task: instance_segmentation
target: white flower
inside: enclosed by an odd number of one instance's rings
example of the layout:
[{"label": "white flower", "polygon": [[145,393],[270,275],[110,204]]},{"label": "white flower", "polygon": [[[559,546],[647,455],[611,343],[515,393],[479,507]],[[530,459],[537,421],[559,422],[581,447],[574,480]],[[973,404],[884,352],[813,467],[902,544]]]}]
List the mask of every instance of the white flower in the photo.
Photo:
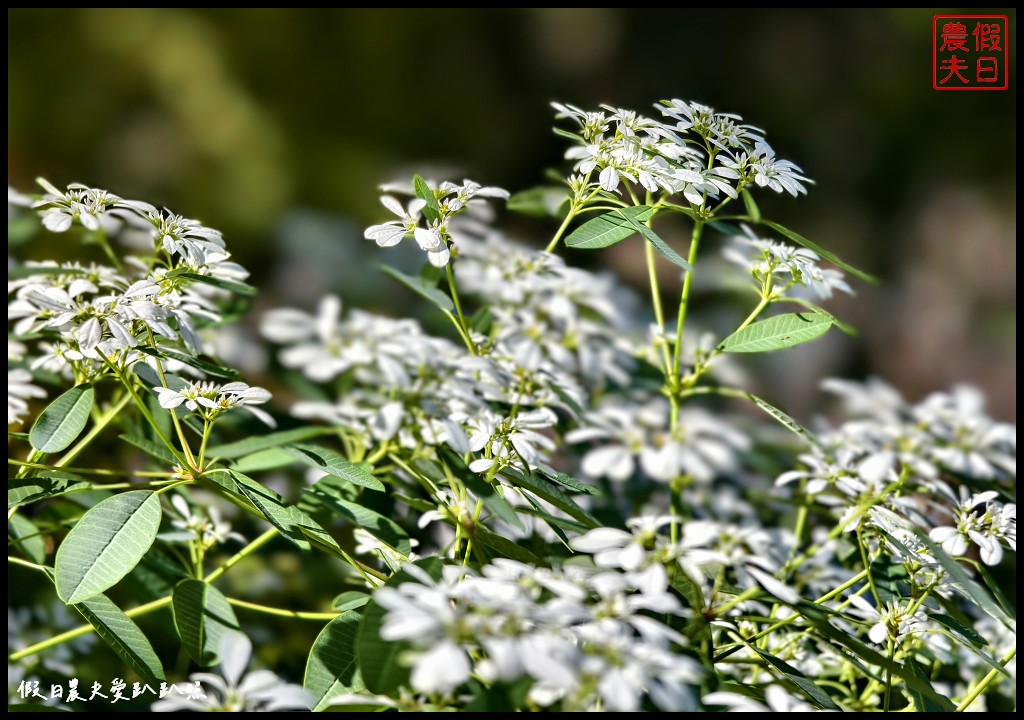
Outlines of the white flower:
[{"label": "white flower", "polygon": [[33,398],[41,398],[46,397],[46,392],[31,382],[33,378],[31,371],[20,368],[8,370],[8,425],[21,422],[22,417],[28,413],[28,399]]},{"label": "white flower", "polygon": [[773,712],[789,713],[806,712],[827,712],[813,706],[801,698],[793,694],[780,685],[774,684],[764,688],[764,704],[748,696],[740,693],[720,691],[707,694],[702,698],[704,705],[718,705],[725,706],[729,712],[748,712],[752,713]]},{"label": "white flower", "polygon": [[955,519],[955,526],[942,526],[932,529],[929,534],[930,538],[941,546],[944,551],[953,556],[962,556],[967,553],[971,542],[978,546],[982,561],[988,565],[997,565],[1003,558],[1002,540],[1016,550],[1016,503],[1005,504],[997,501],[998,493],[993,491],[972,494],[965,486],[959,486],[959,497],[944,483],[936,481],[935,485],[941,497],[955,504],[950,511]]},{"label": "white flower", "polygon": [[[239,533],[233,531],[230,523],[223,520],[219,509],[211,505],[206,508],[205,512],[197,512],[182,495],[174,494],[171,499],[171,504],[181,517],[172,519],[171,525],[183,531],[183,536],[187,536],[189,540],[198,540],[207,548],[231,539],[244,543],[247,539]],[[162,536],[163,539],[176,539]]]},{"label": "white flower", "polygon": [[95,231],[101,228],[101,218],[106,210],[121,205],[121,198],[104,190],[90,188],[82,184],[74,183],[68,186],[67,191],[61,191],[42,177],[36,180],[46,191],[42,199],[34,203],[33,207],[39,209],[44,226],[53,233],[66,232],[77,219],[85,229]]},{"label": "white flower", "polygon": [[927,621],[927,617],[922,609],[918,608],[912,614],[908,614],[909,607],[905,607],[897,600],[890,601],[880,610],[858,595],[852,595],[847,598],[851,604],[848,612],[871,624],[868,634],[870,640],[877,644],[882,644],[888,639],[899,640],[923,629]]},{"label": "white flower", "polygon": [[388,195],[384,195],[380,199],[381,204],[399,218],[397,220],[393,220],[367,228],[364,233],[364,238],[373,240],[381,247],[390,247],[399,243],[403,238],[413,234],[419,223],[421,209],[425,205],[425,201],[419,198],[411,200],[407,209],[403,208],[398,200]]},{"label": "white flower", "polygon": [[250,386],[239,381],[221,385],[206,381],[190,382],[178,390],[162,387],[155,387],[154,391],[158,397],[161,407],[171,410],[183,404],[190,410],[198,413],[207,420],[211,420],[223,411],[236,407],[242,407],[270,426],[276,425],[273,418],[260,409],[252,406],[265,403],[271,399],[271,394],[263,388]]},{"label": "white flower", "polygon": [[313,696],[300,685],[286,683],[271,671],[261,670],[244,673],[252,655],[252,644],[244,634],[229,629],[222,635],[219,648],[221,676],[210,673],[192,673],[190,681],[198,683],[207,693],[204,697],[192,699],[172,694],[152,704],[151,711],[160,712],[202,711],[239,712],[273,712],[289,710],[309,710],[314,702]]},{"label": "white flower", "polygon": [[600,567],[614,567],[629,571],[640,569],[652,562],[665,563],[675,558],[676,551],[666,537],[658,532],[661,528],[671,523],[672,518],[668,516],[642,516],[631,518],[627,523],[631,532],[609,527],[596,528],[570,541],[570,546],[576,551],[594,554],[594,563]]},{"label": "white flower", "polygon": [[749,166],[753,174],[754,182],[761,187],[767,187],[779,193],[787,192],[794,197],[806,193],[806,187],[802,184],[810,181],[801,174],[801,169],[790,161],[776,159],[774,151],[765,143],[761,142],[757,144],[751,157]]},{"label": "white flower", "polygon": [[769,276],[783,278],[788,284],[775,290],[782,293],[794,286],[806,287],[822,299],[831,298],[834,289],[853,295],[853,290],[845,281],[842,273],[834,269],[824,269],[817,266],[821,256],[809,249],[795,247],[781,242],[757,237],[749,227],[743,225],[744,236],[733,236],[732,243],[723,250],[723,256],[752,273],[759,285],[764,284]]}]

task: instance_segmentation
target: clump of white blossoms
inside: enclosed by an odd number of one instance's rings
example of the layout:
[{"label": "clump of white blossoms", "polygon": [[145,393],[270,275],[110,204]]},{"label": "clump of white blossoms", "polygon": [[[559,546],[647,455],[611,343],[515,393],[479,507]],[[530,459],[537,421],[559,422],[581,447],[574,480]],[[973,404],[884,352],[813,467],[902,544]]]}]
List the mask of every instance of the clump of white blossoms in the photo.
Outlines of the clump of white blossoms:
[{"label": "clump of white blossoms", "polygon": [[417,580],[377,591],[376,600],[388,611],[380,635],[387,641],[409,641],[413,645],[411,684],[416,692],[450,694],[475,674],[494,682],[530,681],[529,702],[538,709],[556,704],[564,711],[594,710],[637,711],[646,695],[662,711],[696,710],[696,692],[702,673],[698,661],[670,649],[684,637],[645,612],[678,614],[682,605],[668,590],[667,575],[658,565],[636,573],[569,570],[562,572],[534,568],[511,560],[500,560],[485,568],[481,576],[456,567],[446,567],[436,582],[420,568],[408,565],[404,571]]}]

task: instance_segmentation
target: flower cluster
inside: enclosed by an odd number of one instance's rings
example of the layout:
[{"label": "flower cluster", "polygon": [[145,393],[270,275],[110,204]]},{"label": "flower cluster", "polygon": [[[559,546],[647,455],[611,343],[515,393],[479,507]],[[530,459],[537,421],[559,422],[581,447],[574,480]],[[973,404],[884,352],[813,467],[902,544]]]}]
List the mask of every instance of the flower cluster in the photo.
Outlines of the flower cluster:
[{"label": "flower cluster", "polygon": [[702,675],[698,661],[672,648],[686,640],[651,614],[680,614],[679,600],[669,591],[667,577],[660,565],[630,574],[568,567],[560,571],[536,568],[511,560],[497,560],[478,573],[447,566],[436,581],[415,565],[404,568],[416,581],[378,590],[375,598],[387,611],[380,635],[387,641],[408,641],[413,645],[411,685],[418,692],[451,694],[474,674],[490,682],[512,683],[527,677],[530,681],[529,702],[539,709],[558,705],[562,711],[606,710],[636,711],[648,696],[655,707],[672,712],[696,709],[696,687]]},{"label": "flower cluster", "polygon": [[[64,192],[40,178],[45,193],[36,200],[9,190],[9,204],[15,213],[28,204],[40,216],[43,226],[52,232],[67,233],[78,228],[103,249],[110,264],[70,262],[29,262],[10,271],[8,314],[15,340],[21,367],[9,370],[9,425],[25,412],[24,400],[42,395],[31,383],[33,371],[55,373],[79,383],[93,382],[109,374],[125,374],[140,362],[158,369],[204,377],[204,365],[195,360],[205,349],[202,329],[223,320],[217,303],[230,292],[248,292],[247,271],[232,260],[220,233],[197,222],[142,202],[123,199],[107,191],[72,183]],[[266,401],[270,394],[242,389],[227,394],[225,407]],[[122,258],[109,240],[116,239],[130,250]]]},{"label": "flower cluster", "polygon": [[742,123],[738,115],[717,113],[704,105],[675,99],[656,105],[662,119],[652,119],[628,110],[605,106],[598,112],[587,112],[573,106],[553,103],[559,118],[572,119],[578,127],[574,133],[562,133],[578,143],[566,151],[566,158],[575,161],[576,177],[570,182],[578,197],[587,197],[597,192],[622,193],[622,182],[639,186],[648,193],[681,194],[695,207],[703,208],[709,199],[726,198],[735,199],[743,188],[751,184],[795,196],[806,191],[804,183],[810,182],[792,162],[778,159],[757,128]]}]

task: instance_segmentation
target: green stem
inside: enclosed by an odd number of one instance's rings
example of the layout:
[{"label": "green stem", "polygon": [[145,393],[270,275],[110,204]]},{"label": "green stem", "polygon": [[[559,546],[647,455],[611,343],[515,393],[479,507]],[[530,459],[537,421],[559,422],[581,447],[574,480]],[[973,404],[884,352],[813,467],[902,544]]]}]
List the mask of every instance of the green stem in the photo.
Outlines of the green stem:
[{"label": "green stem", "polygon": [[[964,712],[1002,673],[998,670],[993,668],[978,684],[960,703],[955,710],[957,712]],[[1015,657],[1016,649],[1014,646],[1000,661],[1000,666],[1004,667]]]},{"label": "green stem", "polygon": [[867,549],[863,541],[862,534],[859,530],[856,532],[862,562],[867,573],[868,582],[873,596],[876,602],[876,607],[882,612],[883,603],[872,573],[870,569],[870,562],[867,553]]},{"label": "green stem", "polygon": [[205,454],[210,434],[212,428],[212,424],[210,420],[204,417],[204,427],[198,459],[198,468],[201,472],[205,466],[204,464]]},{"label": "green stem", "polygon": [[95,437],[99,435],[102,431],[112,420],[118,416],[131,399],[131,395],[126,393],[121,399],[112,406],[108,412],[95,423],[89,432],[82,439],[54,464],[54,467],[63,467],[69,463],[83,451]]},{"label": "green stem", "polygon": [[[887,668],[885,674],[885,681],[883,707],[883,712],[889,712],[891,703],[892,683],[892,676],[891,671]],[[891,664],[894,661],[896,644],[894,639],[890,637],[888,640],[888,659]]]},{"label": "green stem", "polygon": [[[15,662],[44,650],[93,632],[95,629],[90,623],[61,634],[12,654],[8,657],[10,662]],[[204,582],[211,583],[220,577],[230,568],[275,537],[279,531],[272,527],[243,548],[218,568],[205,577]],[[172,595],[162,598],[126,611],[126,615],[132,618],[152,612],[172,604]],[[42,566],[35,566],[15,558],[9,558],[18,564],[27,565],[40,570]]]},{"label": "green stem", "polygon": [[577,213],[577,209],[574,205],[567,214],[562,223],[556,232],[551,241],[546,248],[546,252],[551,253],[555,250],[562,236]]},{"label": "green stem", "polygon": [[326,620],[332,620],[344,613],[336,612],[328,612],[320,613],[314,612],[292,611],[249,602],[229,597],[226,601],[231,605],[271,615],[295,619],[321,621]]},{"label": "green stem", "polygon": [[205,577],[205,582],[212,583],[240,561],[264,545],[275,537],[278,533],[277,528],[270,528],[236,553],[226,561],[218,568]]},{"label": "green stem", "polygon": [[[175,473],[164,471],[120,471],[97,468],[65,467],[63,469],[70,473],[106,476],[121,477],[140,477],[169,478],[174,477]],[[51,466],[40,463],[25,462],[12,459],[8,459],[8,464],[32,469],[51,470],[57,466]]]},{"label": "green stem", "polygon": [[[186,459],[190,467],[195,467],[196,464],[182,426],[175,409],[170,410],[171,419]],[[163,387],[168,388],[166,377],[161,362],[159,358],[155,358],[155,367]],[[151,328],[147,327],[147,331],[150,345],[154,350],[158,350],[156,339]],[[197,470],[202,471],[201,462]]]},{"label": "green stem", "polygon": [[[864,580],[867,574],[866,569],[852,578],[833,590],[814,601],[814,604],[820,604],[828,601],[844,592],[851,587]],[[801,617],[795,614],[767,628],[748,638],[748,641],[753,641],[770,634],[781,628],[793,623]],[[723,651],[719,656],[713,659],[716,662],[733,653],[735,649]],[[747,591],[744,595],[749,594],[754,595],[756,592]],[[720,614],[720,609],[716,609],[716,614]],[[737,596],[737,600],[743,596]]]},{"label": "green stem", "polygon": [[120,259],[110,245],[104,230],[101,228],[93,232],[92,235],[98,245],[100,245],[105,254],[120,274],[124,275],[124,267]]},{"label": "green stem", "polygon": [[654,247],[651,243],[645,242],[645,250],[653,307],[656,321],[660,331],[658,342],[661,346],[664,366],[664,372],[667,382],[671,381],[672,366],[666,333],[665,319],[656,269],[656,259]]},{"label": "green stem", "polygon": [[[67,642],[95,631],[95,629],[90,623],[63,633],[9,655],[9,662],[15,662],[47,649]],[[172,596],[167,596],[124,612],[128,617],[132,618],[147,614],[172,604]]]},{"label": "green stem", "polygon": [[22,566],[48,574],[47,568],[41,565],[27,561],[17,557],[12,556],[8,556],[8,563]]},{"label": "green stem", "polygon": [[462,309],[456,286],[453,268],[450,261],[446,266],[446,274],[449,287],[458,318],[459,325],[461,326],[462,335],[470,350],[475,355],[479,353],[469,333],[469,329],[464,316]]},{"label": "green stem", "polygon": [[157,436],[166,447],[175,459],[184,468],[191,468],[192,464],[187,461],[163,432],[145,404],[135,390],[133,383],[112,363],[104,357],[104,360],[115,376],[125,387],[138,408],[153,429]]},{"label": "green stem", "polygon": [[672,372],[672,389],[678,392],[683,336],[688,309],[693,275],[699,243],[704,225],[704,221],[696,220],[692,234],[688,258],[690,270],[685,274],[678,313]]}]

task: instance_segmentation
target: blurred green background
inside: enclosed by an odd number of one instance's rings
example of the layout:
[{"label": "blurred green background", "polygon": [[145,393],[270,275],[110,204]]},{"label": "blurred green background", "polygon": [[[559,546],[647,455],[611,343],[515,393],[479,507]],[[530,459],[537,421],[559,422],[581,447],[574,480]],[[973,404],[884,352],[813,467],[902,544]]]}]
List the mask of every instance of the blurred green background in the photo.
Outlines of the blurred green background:
[{"label": "blurred green background", "polygon": [[[166,206],[221,230],[262,291],[258,309],[286,302],[310,305],[324,290],[340,291],[347,303],[406,314],[411,298],[368,268],[383,256],[361,237],[361,228],[382,218],[375,185],[425,168],[515,190],[541,182],[544,168],[558,164],[563,145],[551,132],[551,99],[593,108],[601,101],[646,112],[658,98],[694,99],[763,127],[780,156],[797,161],[817,183],[806,199],[762,199],[763,211],[883,278],[880,287],[859,286],[855,299],[840,298],[828,306],[863,329],[858,341],[837,337],[788,354],[766,367],[773,397],[805,417],[820,400],[809,377],[880,374],[913,398],[964,380],[984,387],[994,416],[1015,419],[1016,13],[1009,14],[1010,90],[1002,92],[935,92],[931,86],[932,10],[794,11],[566,9],[480,10],[8,10],[8,172],[10,184],[25,191],[40,174],[60,184],[77,180]],[[612,264],[627,281],[643,284],[642,268],[631,250],[578,257],[581,262]],[[554,229],[543,222],[508,219],[538,244]]]}]

